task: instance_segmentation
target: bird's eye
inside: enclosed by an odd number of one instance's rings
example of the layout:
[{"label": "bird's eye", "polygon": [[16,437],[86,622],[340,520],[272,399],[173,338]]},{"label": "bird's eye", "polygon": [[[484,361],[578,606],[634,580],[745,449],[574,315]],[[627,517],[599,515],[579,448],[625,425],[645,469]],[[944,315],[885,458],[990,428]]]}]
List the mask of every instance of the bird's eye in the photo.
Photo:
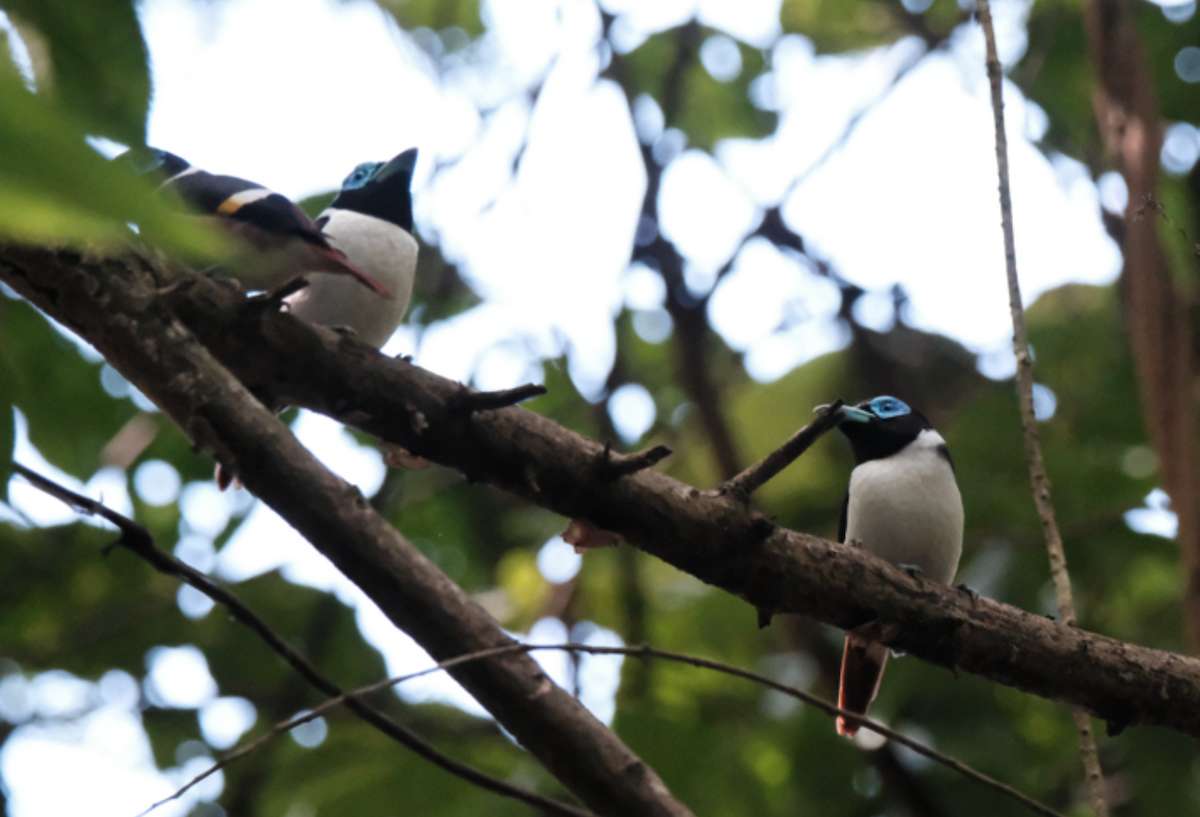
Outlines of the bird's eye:
[{"label": "bird's eye", "polygon": [[343,189],[355,189],[363,187],[371,178],[377,168],[377,163],[364,163],[357,166],[348,177],[347,176],[342,185]]},{"label": "bird's eye", "polygon": [[881,419],[888,419],[906,415],[911,413],[911,408],[901,401],[895,398],[887,396],[881,396],[874,399],[870,402],[870,409],[875,415]]}]

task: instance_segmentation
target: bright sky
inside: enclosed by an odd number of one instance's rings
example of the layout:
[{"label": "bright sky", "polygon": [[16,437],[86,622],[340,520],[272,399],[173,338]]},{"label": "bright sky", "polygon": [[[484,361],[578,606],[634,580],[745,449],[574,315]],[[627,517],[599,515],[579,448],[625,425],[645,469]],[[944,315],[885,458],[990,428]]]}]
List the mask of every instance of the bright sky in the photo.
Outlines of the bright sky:
[{"label": "bright sky", "polygon": [[[639,102],[636,128],[616,87],[597,81],[599,16],[589,0],[492,0],[485,4],[489,36],[439,69],[416,43],[437,41],[431,32],[404,34],[370,3],[323,0],[146,0],[140,8],[155,75],[149,141],[211,170],[252,178],[295,198],[332,189],[358,162],[388,158],[413,145],[421,150],[414,189],[418,231],[439,244],[485,301],[418,336],[403,327],[384,350],[415,354],[418,365],[493,389],[541,378],[538,358],[568,352],[571,375],[584,394],[598,398],[614,354],[613,314],[624,304],[637,311],[636,327],[647,339],[667,336],[661,280],[626,263],[645,183],[637,147],[638,133],[660,136],[660,149],[679,153],[664,175],[661,227],[688,257],[688,286],[705,293],[765,207],[781,203],[788,223],[845,278],[875,292],[860,305],[863,322],[883,328],[894,320],[886,289],[901,282],[911,298],[906,321],[953,337],[984,356],[981,365],[993,377],[1012,373],[989,103],[978,28],[958,32],[945,50],[931,57],[915,39],[853,56],[819,56],[803,36],[777,37],[777,0],[612,0],[604,5],[619,16],[614,38],[625,48],[692,15],[725,32],[704,44],[704,64],[718,78],[741,70],[730,36],[771,50],[772,73],[755,84],[756,99],[780,111],[778,134],[761,142],[730,139],[709,156],[674,143],[653,103]],[[82,813],[130,817],[204,765],[202,743],[181,747],[178,766],[165,776],[155,770],[131,703],[138,682],[119,672],[96,686],[61,674],[0,682],[0,713],[86,713],[59,729],[23,728],[4,746],[0,764],[15,817]],[[1098,191],[1081,164],[1036,149],[1049,119],[1011,87],[1006,88],[1019,260],[1026,299],[1067,281],[1110,282],[1118,271],[1119,255],[1098,221]],[[133,489],[162,503],[179,499],[186,518],[177,553],[231,581],[280,567],[290,579],[331,590],[356,607],[365,636],[385,653],[392,674],[413,670],[423,654],[272,512],[259,505],[220,554],[211,547],[213,531],[250,502],[205,484],[177,485],[156,463],[134,474]],[[764,382],[846,342],[834,286],[763,242],[750,242],[712,296],[710,319]],[[221,696],[199,652],[185,646],[148,655],[146,693],[166,705],[200,707],[201,731],[210,746],[227,748],[255,721],[251,703]],[[370,495],[383,478],[378,452],[359,446],[332,421],[304,414],[295,432],[328,463]],[[653,422],[653,401],[633,384],[609,403],[618,429],[632,442]],[[1024,4],[1011,0],[995,4],[1003,59],[1010,65],[1024,51]],[[615,669],[595,661],[583,694],[601,717],[611,719]],[[75,517],[14,483],[8,499],[40,524],[63,524]],[[543,574],[558,582],[574,574],[580,562],[560,539],[550,541],[538,557]],[[479,712],[455,685],[431,677],[404,690],[413,700],[448,699]],[[121,474],[104,472],[79,489],[126,507],[129,487]],[[546,620],[528,636],[537,641],[566,641],[561,623]],[[190,616],[207,615],[211,604],[184,588],[179,605]],[[38,470],[56,473],[24,442],[17,457]],[[544,76],[538,106],[531,112],[525,90]],[[1108,178],[1104,201],[1120,203],[1122,186]],[[840,136],[856,116],[862,117],[843,144]],[[219,778],[198,796],[216,797]],[[158,814],[186,813],[188,801]],[[524,147],[515,179],[509,170]]]},{"label": "bright sky", "polygon": [[[211,6],[184,0],[149,0],[142,9],[156,80],[149,139],[205,167],[254,179],[295,197],[331,189],[363,158],[387,158],[414,144],[422,150],[415,187],[418,228],[439,240],[486,302],[426,334],[416,352],[422,366],[487,387],[513,384],[531,376],[528,349],[547,356],[568,349],[572,375],[586,394],[598,394],[615,352],[610,317],[623,301],[622,277],[644,183],[633,129],[617,89],[596,81],[599,18],[589,1],[487,3],[490,37],[439,77],[429,58],[370,3],[293,0],[286,15],[274,0],[244,0]],[[970,28],[939,55],[925,55],[916,39],[854,57],[819,57],[805,38],[790,36],[773,47],[773,72],[755,88],[782,113],[778,134],[762,143],[735,139],[719,146],[716,157],[685,151],[664,174],[662,228],[690,258],[689,283],[703,291],[757,220],[759,208],[783,201],[785,216],[819,256],[830,258],[843,277],[874,291],[902,282],[911,296],[910,322],[954,337],[978,352],[1007,346],[1009,327],[995,190],[992,127],[978,28]],[[1048,126],[1047,115],[1007,88],[1019,257],[1027,299],[1066,280],[1105,282],[1114,278],[1120,258],[1096,217],[1098,192],[1082,166],[1062,156],[1049,163],[1033,144]],[[796,263],[751,246],[713,302],[715,326],[748,356],[751,374],[770,380],[841,342],[827,288]],[[775,1],[630,3],[619,30],[632,47],[656,27],[672,25],[698,10],[705,21],[764,45],[778,37]],[[997,5],[1001,44],[1010,63],[1024,48],[1022,4]],[[762,315],[765,302],[782,312],[800,309],[818,320],[781,330],[781,315]],[[833,156],[814,169],[854,115],[869,112]],[[542,75],[546,78],[533,119],[522,90]],[[508,171],[528,137],[516,180]],[[433,166],[458,162],[429,184]],[[318,54],[330,55],[315,74],[308,68]],[[896,74],[912,69],[893,89]]]}]

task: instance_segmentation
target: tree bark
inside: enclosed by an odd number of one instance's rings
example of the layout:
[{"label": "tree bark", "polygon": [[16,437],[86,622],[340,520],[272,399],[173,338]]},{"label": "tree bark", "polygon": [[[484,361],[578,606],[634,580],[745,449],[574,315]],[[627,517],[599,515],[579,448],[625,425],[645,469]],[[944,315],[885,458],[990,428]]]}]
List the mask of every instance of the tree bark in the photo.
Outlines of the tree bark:
[{"label": "tree bark", "polygon": [[[513,643],[491,616],[376,513],[358,490],[324,468],[293,436],[288,428],[203,347],[166,304],[189,305],[194,318],[237,319],[225,350],[252,366],[264,361],[252,348],[265,337],[248,330],[270,305],[245,301],[232,289],[205,279],[183,282],[180,289],[157,292],[138,260],[85,260],[77,254],[0,247],[0,277],[61,323],[78,332],[178,424],[198,448],[215,454],[226,466],[232,466],[246,486],[281,515],[374,600],[391,620],[439,660]],[[676,799],[653,771],[573,697],[552,682],[530,656],[514,653],[464,664],[449,672],[532,754],[577,797],[598,814],[687,817],[692,813]],[[309,351],[323,348],[321,339],[309,333]],[[227,309],[230,298],[244,306],[239,312]],[[333,396],[337,386],[323,379]]]},{"label": "tree bark", "polygon": [[1089,0],[1084,7],[1090,59],[1097,79],[1094,106],[1099,130],[1125,179],[1130,197],[1125,215],[1124,266],[1120,287],[1148,434],[1158,458],[1160,478],[1178,518],[1177,539],[1185,578],[1184,637],[1192,654],[1200,651],[1200,455],[1196,441],[1194,394],[1196,368],[1187,309],[1189,297],[1175,285],[1167,256],[1159,238],[1157,212],[1142,207],[1157,191],[1162,135],[1156,95],[1130,0]]},{"label": "tree bark", "polygon": [[[492,620],[374,513],[356,491],[321,468],[282,425],[207,354],[226,364],[259,395],[326,413],[425,457],[568,517],[585,520],[761,609],[805,615],[845,630],[875,621],[881,640],[933,664],[970,673],[1088,711],[1117,731],[1131,725],[1160,725],[1200,738],[1200,661],[1099,636],[907,573],[858,549],[777,527],[735,497],[698,489],[651,470],[613,477],[604,446],[519,407],[475,411],[475,391],[251,301],[206,278],[156,296],[140,261],[83,260],[75,253],[0,247],[0,278],[58,321],[78,332],[179,424],[199,448],[213,453],[354,580],[402,627],[439,659],[495,645],[505,638]],[[512,657],[461,668],[455,677],[588,805],[604,813],[685,813],[646,766],[530,663]],[[753,627],[754,609],[747,608],[747,628]]]}]

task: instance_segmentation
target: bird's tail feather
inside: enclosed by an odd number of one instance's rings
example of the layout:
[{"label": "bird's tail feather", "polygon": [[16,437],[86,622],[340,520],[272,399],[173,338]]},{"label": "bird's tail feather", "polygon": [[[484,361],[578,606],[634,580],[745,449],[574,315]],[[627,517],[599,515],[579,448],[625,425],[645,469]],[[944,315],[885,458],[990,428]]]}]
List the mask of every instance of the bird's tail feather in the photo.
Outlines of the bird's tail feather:
[{"label": "bird's tail feather", "polygon": [[[864,715],[877,694],[888,655],[888,648],[879,642],[858,640],[852,634],[847,636],[843,660],[838,706],[845,710]],[[837,720],[837,734],[853,737],[861,726],[859,722],[839,716]]]}]

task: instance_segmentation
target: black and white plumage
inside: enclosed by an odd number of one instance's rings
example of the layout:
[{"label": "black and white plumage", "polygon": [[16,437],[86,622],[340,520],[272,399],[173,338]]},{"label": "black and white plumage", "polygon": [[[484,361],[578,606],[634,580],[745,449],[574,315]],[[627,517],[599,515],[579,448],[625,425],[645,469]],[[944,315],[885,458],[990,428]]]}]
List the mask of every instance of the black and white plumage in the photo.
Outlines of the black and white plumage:
[{"label": "black and white plumage", "polygon": [[143,173],[155,175],[163,179],[159,189],[173,191],[200,216],[220,219],[221,226],[245,242],[248,250],[233,262],[229,274],[249,289],[262,290],[272,289],[306,273],[318,271],[355,280],[354,285],[376,300],[388,300],[392,297],[389,289],[347,259],[342,252],[334,248],[318,226],[297,206],[284,196],[255,183],[237,177],[213,174],[193,166],[175,154],[152,148],[133,158]]},{"label": "black and white plumage", "polygon": [[343,252],[350,261],[388,288],[395,296],[387,302],[375,297],[341,277],[319,273],[308,276],[309,286],[289,297],[286,302],[293,314],[309,322],[325,326],[351,329],[359,340],[376,348],[386,343],[403,319],[410,301],[416,268],[418,245],[412,234],[413,222],[410,186],[418,150],[409,149],[387,162],[361,163],[346,179],[336,198],[316,221],[334,247]]},{"label": "black and white plumage", "polygon": [[[840,525],[839,541],[860,543],[867,552],[896,564],[918,568],[926,577],[945,583],[953,581],[961,555],[964,523],[962,502],[948,448],[943,438],[922,415],[894,397],[880,396],[854,406],[842,406],[839,428],[850,441],[857,464],[851,476]],[[888,647],[851,632],[846,637],[838,707],[865,715],[878,690],[888,653]],[[837,726],[839,734],[853,736],[860,726],[839,716]]]}]

